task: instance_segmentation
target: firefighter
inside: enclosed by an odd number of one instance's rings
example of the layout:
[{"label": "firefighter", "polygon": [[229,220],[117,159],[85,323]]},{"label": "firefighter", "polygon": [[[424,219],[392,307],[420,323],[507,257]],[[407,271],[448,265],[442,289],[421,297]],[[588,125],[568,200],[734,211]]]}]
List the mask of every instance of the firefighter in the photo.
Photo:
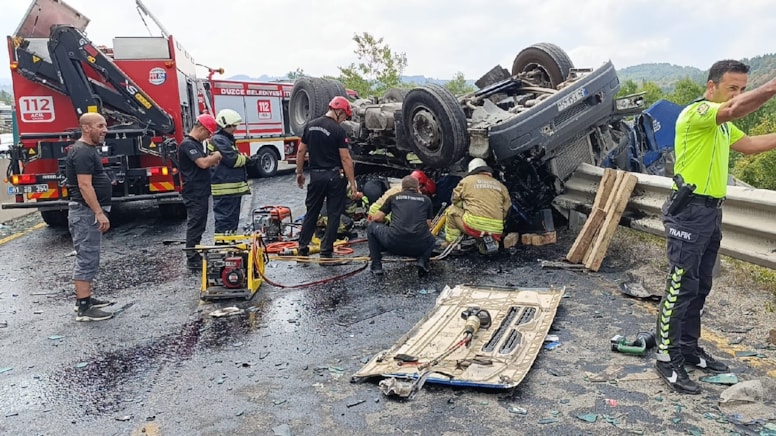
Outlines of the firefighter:
[{"label": "firefighter", "polygon": [[500,241],[503,232],[504,221],[511,206],[511,201],[508,190],[505,185],[493,177],[492,170],[482,158],[474,158],[468,164],[468,175],[461,180],[453,191],[451,203],[446,212],[445,238],[447,243],[454,241],[462,232],[478,239],[489,235],[496,241]]},{"label": "firefighter", "polygon": [[[419,181],[419,190],[422,194],[432,198],[436,191],[435,182],[431,179],[421,170],[415,170],[409,175]],[[369,219],[380,209],[387,199],[389,197],[403,190],[400,184],[389,188],[375,201],[370,204],[368,212]],[[386,216],[385,222],[390,222],[390,216]],[[365,187],[365,196],[367,191]]]},{"label": "firefighter", "polygon": [[247,182],[246,166],[249,162],[248,157],[241,154],[236,146],[234,134],[238,126],[243,122],[239,113],[231,109],[222,109],[215,117],[219,129],[211,138],[207,148],[212,152],[219,151],[222,159],[219,165],[211,169],[211,190],[213,198],[213,209],[215,221],[215,236],[219,236],[236,233],[239,225],[241,199],[243,195],[249,195],[251,192]]},{"label": "firefighter", "polygon": [[776,95],[776,79],[772,79],[761,86],[749,92],[743,92],[747,86],[749,66],[734,60],[724,60],[714,63],[710,68],[703,97],[687,105],[676,120],[675,150],[676,156],[674,171],[677,176],[675,190],[663,206],[662,210],[667,242],[667,254],[669,265],[666,293],[660,303],[657,319],[658,347],[656,355],[656,371],[671,388],[680,393],[700,394],[701,386],[689,377],[684,365],[690,365],[705,371],[724,373],[730,371],[726,364],[715,359],[698,345],[701,333],[701,317],[706,299],[712,288],[713,269],[719,251],[721,239],[722,205],[726,195],[730,149],[746,154],[755,154],[776,148],[776,135],[772,134],[749,137],[730,122],[752,113]]},{"label": "firefighter", "polygon": [[[207,222],[209,203],[211,192],[211,168],[217,165],[221,160],[221,154],[218,150],[210,154],[206,154],[203,144],[218,128],[216,120],[211,114],[203,114],[197,117],[197,121],[189,133],[180,144],[178,152],[178,163],[183,182],[183,187],[181,193],[187,213],[186,248],[192,248],[199,244]],[[202,258],[200,254],[192,250],[187,252],[187,266],[192,269],[202,269]]]},{"label": "firefighter", "polygon": [[348,99],[337,95],[330,101],[327,113],[323,116],[310,121],[304,130],[297,154],[296,181],[299,188],[304,188],[305,178],[303,170],[306,155],[309,151],[310,182],[307,186],[306,202],[306,211],[299,238],[299,255],[305,256],[309,255],[309,247],[323,203],[327,202],[327,225],[321,245],[320,258],[324,260],[323,265],[333,265],[333,245],[336,238],[340,215],[344,212],[348,196],[347,182],[350,182],[350,197],[355,199],[358,195],[354,172],[354,167],[349,148],[345,131],[339,124],[352,116],[352,109]]},{"label": "firefighter", "polygon": [[[383,275],[381,251],[385,250],[396,255],[418,257],[416,264],[419,276],[423,276],[429,272],[428,262],[435,245],[435,239],[430,231],[431,221],[434,215],[431,199],[420,192],[420,187],[417,177],[407,176],[402,179],[401,186],[401,191],[388,197],[379,209],[372,216],[372,221],[368,224],[367,231],[369,249],[371,261],[370,270],[373,274]],[[388,214],[392,215],[391,226],[385,226],[384,221]]]}]

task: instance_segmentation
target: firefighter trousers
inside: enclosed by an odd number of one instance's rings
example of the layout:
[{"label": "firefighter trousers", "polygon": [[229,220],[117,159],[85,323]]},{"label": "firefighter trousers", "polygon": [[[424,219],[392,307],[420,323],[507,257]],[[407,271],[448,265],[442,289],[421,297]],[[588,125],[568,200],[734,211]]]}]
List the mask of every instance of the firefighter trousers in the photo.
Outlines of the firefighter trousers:
[{"label": "firefighter trousers", "polygon": [[701,317],[705,301],[712,287],[712,276],[722,236],[721,232],[722,212],[721,208],[699,204],[689,204],[673,215],[666,214],[670,200],[663,205],[663,221],[666,233],[669,270],[665,294],[658,307],[657,325],[658,349],[656,355],[658,361],[673,362],[679,364],[684,364],[684,356],[694,354],[701,334]]},{"label": "firefighter trousers", "polygon": [[340,216],[344,211],[347,200],[347,181],[340,173],[339,169],[323,170],[313,169],[310,173],[310,181],[307,187],[307,193],[305,202],[306,211],[299,237],[299,248],[308,246],[315,231],[319,215],[325,200],[326,204],[327,223],[323,238],[321,242],[320,255],[331,256],[333,252],[333,245],[337,237],[337,233],[340,221]]},{"label": "firefighter trousers", "polygon": [[213,196],[213,207],[215,226],[215,234],[236,233],[239,225],[241,203],[242,195],[227,195],[223,196]]}]

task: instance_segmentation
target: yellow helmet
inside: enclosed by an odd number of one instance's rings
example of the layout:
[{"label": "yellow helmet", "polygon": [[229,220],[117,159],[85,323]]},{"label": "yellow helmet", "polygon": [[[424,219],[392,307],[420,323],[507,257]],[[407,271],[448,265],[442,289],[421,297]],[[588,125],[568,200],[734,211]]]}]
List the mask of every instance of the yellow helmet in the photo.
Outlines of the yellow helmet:
[{"label": "yellow helmet", "polygon": [[222,128],[225,128],[238,125],[242,122],[242,118],[240,114],[236,111],[232,109],[223,109],[219,111],[216,117],[217,124]]}]

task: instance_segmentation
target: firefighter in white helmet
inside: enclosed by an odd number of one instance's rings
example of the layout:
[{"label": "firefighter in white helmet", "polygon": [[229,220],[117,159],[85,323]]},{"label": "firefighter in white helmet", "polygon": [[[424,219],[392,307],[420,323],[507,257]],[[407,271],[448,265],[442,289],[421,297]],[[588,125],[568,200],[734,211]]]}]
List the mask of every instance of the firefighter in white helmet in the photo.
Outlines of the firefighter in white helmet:
[{"label": "firefighter in white helmet", "polygon": [[493,177],[493,171],[482,158],[473,158],[468,165],[468,175],[459,182],[452,194],[452,203],[446,212],[445,240],[449,243],[455,240],[462,232],[478,239],[488,236],[500,242],[504,227],[504,221],[511,206],[511,201],[508,190],[505,185]]},{"label": "firefighter in white helmet", "polygon": [[219,236],[236,233],[239,225],[241,199],[243,195],[249,195],[251,192],[247,182],[246,166],[249,162],[248,157],[240,153],[236,146],[234,133],[242,122],[242,116],[233,109],[223,109],[215,116],[219,129],[210,139],[208,147],[211,152],[219,151],[222,157],[220,164],[211,170],[211,190],[213,198],[213,209],[215,221],[214,236]]}]

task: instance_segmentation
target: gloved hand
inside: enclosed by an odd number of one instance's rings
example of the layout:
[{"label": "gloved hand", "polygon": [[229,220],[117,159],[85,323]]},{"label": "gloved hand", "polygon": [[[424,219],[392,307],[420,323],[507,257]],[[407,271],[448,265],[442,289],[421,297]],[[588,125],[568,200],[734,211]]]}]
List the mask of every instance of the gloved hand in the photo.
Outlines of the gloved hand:
[{"label": "gloved hand", "polygon": [[251,155],[248,159],[248,165],[258,167],[260,164],[261,158],[259,154]]}]

